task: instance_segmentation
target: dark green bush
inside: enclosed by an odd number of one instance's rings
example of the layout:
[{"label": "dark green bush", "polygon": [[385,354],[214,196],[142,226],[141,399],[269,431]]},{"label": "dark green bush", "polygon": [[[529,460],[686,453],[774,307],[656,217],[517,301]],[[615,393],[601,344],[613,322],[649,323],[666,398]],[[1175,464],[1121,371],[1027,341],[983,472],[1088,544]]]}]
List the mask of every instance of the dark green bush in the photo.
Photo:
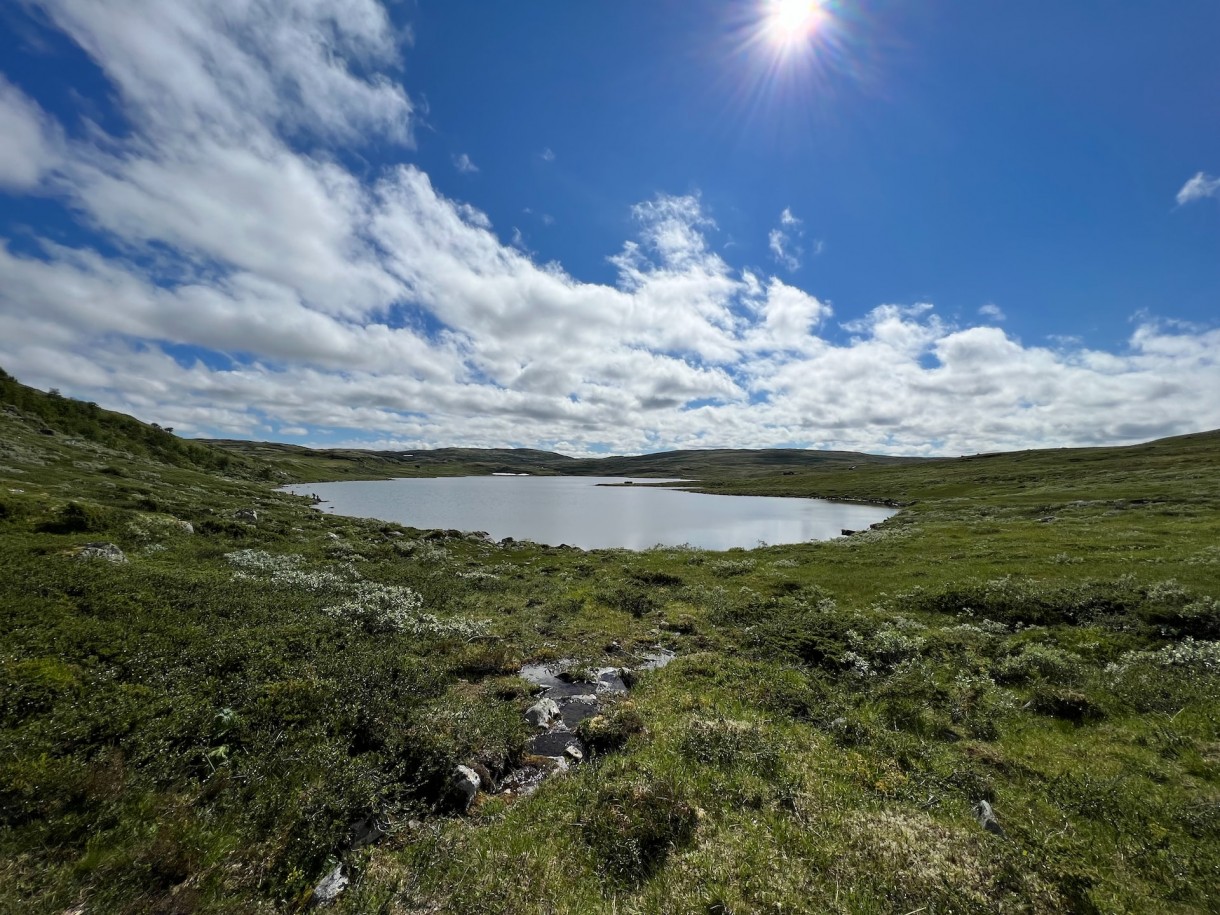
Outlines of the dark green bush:
[{"label": "dark green bush", "polygon": [[688,846],[694,840],[700,813],[675,790],[675,786],[646,775],[638,780],[625,784],[607,784],[599,787],[582,818],[582,833],[595,854],[598,866],[609,879],[629,885],[639,883],[661,867],[672,850]]}]

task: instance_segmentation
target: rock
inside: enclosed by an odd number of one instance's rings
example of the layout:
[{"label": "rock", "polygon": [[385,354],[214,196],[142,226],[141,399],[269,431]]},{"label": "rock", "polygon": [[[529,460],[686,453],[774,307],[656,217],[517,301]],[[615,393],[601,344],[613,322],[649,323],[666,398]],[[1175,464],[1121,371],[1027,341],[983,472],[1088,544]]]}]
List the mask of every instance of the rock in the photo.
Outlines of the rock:
[{"label": "rock", "polygon": [[1004,831],[994,816],[994,812],[990,804],[985,800],[980,800],[971,811],[979,823],[985,830],[1000,836],[1004,836]]},{"label": "rock", "polygon": [[178,528],[180,533],[188,535],[193,535],[195,531],[192,523],[188,521],[180,520],[175,519],[173,523]]},{"label": "rock", "polygon": [[1045,516],[1038,519],[1040,523],[1053,523],[1058,519],[1054,516]]},{"label": "rock", "polygon": [[553,720],[560,717],[561,713],[558,705],[552,700],[548,698],[542,698],[526,711],[525,717],[532,726],[544,728],[549,726]]},{"label": "rock", "polygon": [[459,800],[459,808],[465,813],[483,785],[479,775],[471,767],[460,765],[455,769],[452,779],[452,783]]},{"label": "rock", "polygon": [[233,514],[234,519],[240,521],[250,523],[256,523],[258,519],[258,514],[256,510],[252,508],[237,509]]},{"label": "rock", "polygon": [[327,538],[334,541],[338,541],[342,540],[342,536],[337,533],[332,531],[327,533]]},{"label": "rock", "polygon": [[859,532],[853,529],[845,529],[841,529],[841,536],[851,536]]},{"label": "rock", "polygon": [[375,818],[370,816],[353,824],[350,831],[352,836],[351,847],[357,849],[366,845],[375,843],[387,834],[387,830]]},{"label": "rock", "polygon": [[84,545],[76,554],[76,558],[82,560],[101,559],[115,563],[126,563],[127,559],[122,550],[115,544],[106,542],[92,542]]},{"label": "rock", "polygon": [[342,873],[342,864],[338,864],[315,886],[312,896],[313,905],[324,908],[334,902],[347,886],[349,882],[349,878]]},{"label": "rock", "polygon": [[564,751],[566,757],[567,757],[574,763],[582,762],[584,755],[580,748],[573,744],[566,747]]}]

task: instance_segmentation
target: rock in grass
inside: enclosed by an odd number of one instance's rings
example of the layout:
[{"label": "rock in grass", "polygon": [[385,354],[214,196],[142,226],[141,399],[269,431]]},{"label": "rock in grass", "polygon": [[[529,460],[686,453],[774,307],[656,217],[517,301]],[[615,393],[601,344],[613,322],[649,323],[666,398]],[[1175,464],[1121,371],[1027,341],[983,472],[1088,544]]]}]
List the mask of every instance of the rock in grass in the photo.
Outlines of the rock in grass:
[{"label": "rock in grass", "polygon": [[560,717],[561,713],[558,705],[552,700],[548,698],[542,698],[526,711],[525,716],[528,722],[535,727],[548,727],[552,721]]},{"label": "rock in grass", "polygon": [[250,523],[256,523],[258,519],[258,515],[256,510],[252,508],[243,508],[235,511],[233,514],[234,519],[238,521]]},{"label": "rock in grass", "polygon": [[342,873],[342,864],[338,864],[315,886],[312,896],[312,902],[314,906],[319,907],[329,906],[342,893],[349,883],[349,878]]},{"label": "rock in grass", "polygon": [[75,558],[83,560],[101,559],[115,563],[124,563],[128,561],[122,550],[116,544],[105,542],[92,542],[85,545],[75,554]]},{"label": "rock in grass", "polygon": [[976,819],[983,828],[992,833],[1000,836],[1004,836],[1004,831],[996,819],[991,805],[985,800],[980,800],[975,806],[972,811]]},{"label": "rock in grass", "polygon": [[456,767],[452,778],[452,782],[461,812],[467,811],[482,786],[482,781],[478,773],[468,766],[460,765]]}]

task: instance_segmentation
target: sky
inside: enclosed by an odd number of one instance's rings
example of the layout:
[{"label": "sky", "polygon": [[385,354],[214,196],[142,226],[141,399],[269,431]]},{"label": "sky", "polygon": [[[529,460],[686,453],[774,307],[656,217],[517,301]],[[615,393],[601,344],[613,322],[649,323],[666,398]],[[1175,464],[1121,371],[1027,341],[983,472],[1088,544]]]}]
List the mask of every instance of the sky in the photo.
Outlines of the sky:
[{"label": "sky", "polygon": [[976,2],[972,0],[531,0],[13,0],[0,4],[0,366],[23,381],[200,436],[411,450],[438,446],[533,447],[580,455],[717,447],[794,447],[924,455],[1133,442],[1220,427],[1220,5],[1213,0]]}]

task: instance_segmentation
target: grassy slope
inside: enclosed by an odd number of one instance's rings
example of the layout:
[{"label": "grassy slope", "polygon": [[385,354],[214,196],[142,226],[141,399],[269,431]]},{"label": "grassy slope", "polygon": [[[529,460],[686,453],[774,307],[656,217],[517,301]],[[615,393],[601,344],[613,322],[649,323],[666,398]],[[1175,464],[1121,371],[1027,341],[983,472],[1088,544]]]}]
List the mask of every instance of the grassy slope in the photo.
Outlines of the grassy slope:
[{"label": "grassy slope", "polygon": [[[1220,523],[1216,433],[1124,449],[1041,452],[893,466],[726,472],[714,489],[913,502],[879,530],[831,542],[722,553],[682,550],[586,552],[434,536],[317,513],[253,477],[319,478],[337,459],[298,453],[271,471],[256,452],[219,471],[226,453],[178,441],[140,423],[3,383],[0,417],[0,583],[6,634],[0,667],[0,910],[60,912],[83,900],[89,911],[294,911],[336,855],[355,877],[338,911],[686,912],[1215,911],[1220,880]],[[630,699],[644,732],[514,806],[492,797],[465,819],[445,813],[444,779],[453,765],[476,757],[494,769],[511,765],[524,740],[525,688],[511,675],[522,660],[555,657],[623,663],[656,642],[677,650],[679,661],[641,678]],[[352,823],[372,813],[393,828],[379,845],[350,849]],[[72,548],[97,539],[120,544],[129,563],[74,560]],[[969,814],[979,798],[991,801],[1007,835],[985,833]],[[253,525],[232,515],[249,506],[260,512]],[[468,453],[448,466],[470,470]]]}]

